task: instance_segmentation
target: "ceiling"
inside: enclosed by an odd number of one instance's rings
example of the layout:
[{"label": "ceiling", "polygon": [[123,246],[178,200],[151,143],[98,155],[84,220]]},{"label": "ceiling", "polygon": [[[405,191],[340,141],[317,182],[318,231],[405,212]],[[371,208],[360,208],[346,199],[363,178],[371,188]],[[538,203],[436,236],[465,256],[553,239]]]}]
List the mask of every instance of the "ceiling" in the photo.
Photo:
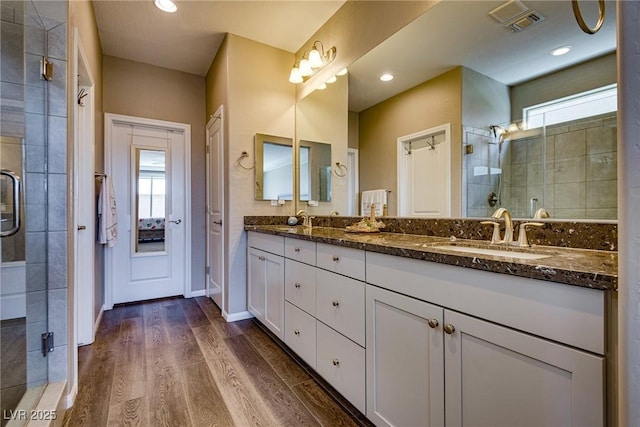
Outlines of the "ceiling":
[{"label": "ceiling", "polygon": [[[497,6],[504,4],[506,0],[443,0],[413,22],[357,61],[349,67],[350,111],[360,111],[460,65],[467,67],[508,85],[516,84],[613,51],[616,47],[615,24],[615,1],[606,1],[606,23],[596,35],[587,35],[579,29],[574,19],[569,0],[522,0],[525,5],[541,13],[545,20],[519,33],[513,33],[487,14]],[[228,32],[295,53],[343,4],[344,0],[246,1],[242,0],[200,1],[177,0],[178,13],[168,14],[155,9],[152,0],[92,0],[104,54],[205,76],[224,36]],[[594,23],[597,16],[597,1],[580,1],[587,22]],[[549,50],[562,45],[574,46],[570,53],[561,57],[550,57]],[[396,76],[393,81],[382,84],[377,78],[384,72],[390,72]]]},{"label": "ceiling", "polygon": [[170,15],[155,8],[152,0],[92,0],[104,54],[205,76],[226,33],[231,33],[291,52],[296,52],[343,4],[345,0],[296,0],[280,1],[262,0],[256,1],[234,0],[219,1],[203,0],[198,1],[176,0],[178,11]]},{"label": "ceiling", "polygon": [[[488,15],[490,11],[506,2],[506,0],[444,0],[361,58],[349,67],[349,110],[358,112],[460,65],[467,67],[507,85],[513,85],[614,51],[616,47],[616,19],[615,2],[607,0],[604,26],[596,35],[588,35],[580,30],[573,15],[570,1],[560,0],[545,1],[521,0],[525,5],[541,13],[546,19],[518,33],[514,33]],[[597,20],[597,1],[580,1],[584,18],[592,26]],[[569,54],[557,57],[549,55],[550,50],[567,44],[573,47]],[[394,80],[384,83],[379,81],[379,75],[389,72],[395,76]]]}]

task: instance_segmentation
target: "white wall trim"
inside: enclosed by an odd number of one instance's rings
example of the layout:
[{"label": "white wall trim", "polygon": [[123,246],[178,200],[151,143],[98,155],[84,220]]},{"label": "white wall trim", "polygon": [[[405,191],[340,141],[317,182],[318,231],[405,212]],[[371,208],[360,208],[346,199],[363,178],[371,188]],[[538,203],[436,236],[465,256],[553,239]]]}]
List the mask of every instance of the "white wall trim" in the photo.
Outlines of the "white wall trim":
[{"label": "white wall trim", "polygon": [[102,318],[103,314],[106,309],[105,305],[104,304],[101,308],[99,313],[98,314],[94,323],[94,327],[93,328],[94,332],[94,336],[95,336],[100,325]]},{"label": "white wall trim", "polygon": [[[117,123],[131,125],[140,125],[184,132],[184,142],[185,170],[184,183],[185,213],[186,223],[190,227],[185,232],[184,263],[184,278],[183,295],[187,298],[191,297],[191,281],[192,277],[191,264],[191,240],[192,228],[191,183],[191,125],[189,124],[153,119],[109,113],[105,113],[105,121],[104,125],[105,135],[105,173],[111,177],[113,171],[112,158],[112,127]],[[105,247],[105,306],[109,309],[113,308],[113,278],[111,273],[113,266],[113,248]]]},{"label": "white wall trim", "polygon": [[65,409],[68,409],[72,407],[74,403],[77,396],[77,384],[74,384],[69,392],[66,396],[65,401]]},{"label": "white wall trim", "polygon": [[222,313],[223,318],[228,322],[233,322],[241,320],[249,319],[255,317],[248,311],[244,311],[231,314],[228,313],[224,311]]},{"label": "white wall trim", "polygon": [[206,296],[206,291],[205,289],[201,289],[203,290],[192,291],[190,296],[191,298],[198,297]]}]

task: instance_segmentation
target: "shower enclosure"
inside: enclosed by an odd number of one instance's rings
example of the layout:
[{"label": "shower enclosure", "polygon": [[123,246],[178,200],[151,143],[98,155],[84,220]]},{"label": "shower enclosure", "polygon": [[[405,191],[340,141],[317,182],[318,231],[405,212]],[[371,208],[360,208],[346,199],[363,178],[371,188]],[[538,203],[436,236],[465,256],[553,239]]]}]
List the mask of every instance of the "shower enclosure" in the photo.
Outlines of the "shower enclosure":
[{"label": "shower enclosure", "polygon": [[40,2],[2,0],[0,26],[1,55],[0,76],[0,255],[0,382],[1,426],[11,422],[20,425],[26,422],[23,415],[36,405],[49,382],[65,380],[67,376],[67,253],[66,244],[67,120],[67,3],[62,1]]},{"label": "shower enclosure", "polygon": [[463,130],[463,144],[465,148],[463,175],[466,195],[464,211],[468,217],[488,217],[499,207],[506,207],[516,218],[531,218],[538,208],[545,208],[552,218],[570,219],[617,220],[617,126],[616,111],[563,121],[550,122],[547,117],[541,117],[536,121],[542,125],[531,129],[523,129],[515,124],[501,124],[478,128],[465,126]]}]

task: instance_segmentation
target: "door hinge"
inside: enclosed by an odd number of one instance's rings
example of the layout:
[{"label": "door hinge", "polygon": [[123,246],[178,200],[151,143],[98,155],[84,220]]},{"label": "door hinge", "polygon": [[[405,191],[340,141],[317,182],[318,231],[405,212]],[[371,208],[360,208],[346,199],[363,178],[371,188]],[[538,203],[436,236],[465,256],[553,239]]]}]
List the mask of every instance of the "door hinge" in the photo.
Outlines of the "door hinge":
[{"label": "door hinge", "polygon": [[205,268],[205,274],[208,275],[210,274],[210,268],[211,267],[207,266]]},{"label": "door hinge", "polygon": [[53,352],[54,350],[54,333],[52,332],[46,332],[41,335],[42,341],[42,349],[43,357],[46,357],[48,353]]}]

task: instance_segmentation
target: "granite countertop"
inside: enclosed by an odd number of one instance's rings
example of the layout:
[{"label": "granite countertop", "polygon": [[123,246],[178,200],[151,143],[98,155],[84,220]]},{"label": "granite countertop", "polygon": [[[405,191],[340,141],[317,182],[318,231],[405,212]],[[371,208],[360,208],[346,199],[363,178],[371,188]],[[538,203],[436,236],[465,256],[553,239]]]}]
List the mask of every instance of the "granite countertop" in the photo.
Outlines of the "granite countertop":
[{"label": "granite countertop", "polygon": [[[387,232],[373,233],[349,233],[340,228],[316,227],[310,230],[300,226],[289,227],[285,225],[245,225],[245,230],[331,244],[387,254],[481,270],[602,290],[617,290],[617,269],[618,261],[617,252],[586,249],[574,249],[551,246],[534,246],[530,248],[506,247],[499,245],[492,245],[487,241],[483,241]],[[500,255],[458,252],[440,246],[453,246],[508,251],[525,252],[531,254],[546,255],[540,259],[528,259],[516,258]]]}]

